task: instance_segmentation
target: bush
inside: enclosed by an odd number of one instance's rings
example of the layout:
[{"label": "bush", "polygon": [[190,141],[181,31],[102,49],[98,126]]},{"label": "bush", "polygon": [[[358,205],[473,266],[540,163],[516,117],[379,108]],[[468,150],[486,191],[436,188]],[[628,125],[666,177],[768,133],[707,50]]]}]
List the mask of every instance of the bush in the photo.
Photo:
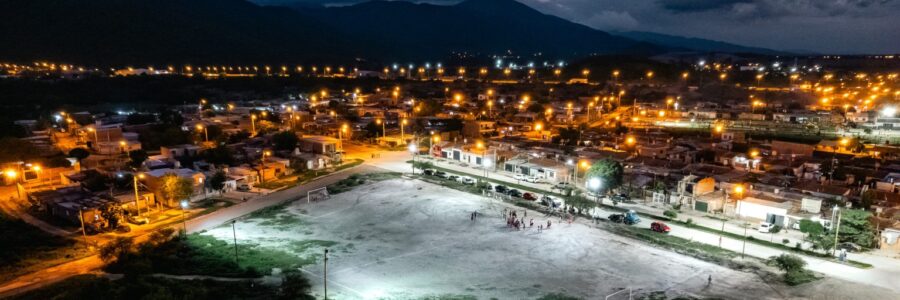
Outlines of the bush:
[{"label": "bush", "polygon": [[662,214],[665,216],[673,219],[677,218],[678,214],[679,213],[675,210],[667,210]]},{"label": "bush", "polygon": [[774,234],[775,234],[781,231],[782,229],[782,227],[778,225],[775,225],[770,228],[769,233]]},{"label": "bush", "polygon": [[770,257],[766,264],[777,266],[776,267],[783,271],[788,272],[802,271],[806,265],[806,263],[803,259],[798,256],[790,254],[780,254],[782,255],[774,256]]},{"label": "bush", "polygon": [[813,273],[806,270],[802,270],[800,271],[796,271],[788,272],[784,274],[784,281],[789,285],[794,286],[813,281],[818,279]]},{"label": "bush", "polygon": [[692,218],[688,218],[685,222],[686,225],[691,226],[692,226],[694,222]]},{"label": "bush", "polygon": [[784,239],[783,238],[782,243],[785,245],[789,244],[790,240],[789,242],[789,239]]},{"label": "bush", "polygon": [[794,248],[797,250],[801,250],[802,246],[801,242],[796,242]]}]

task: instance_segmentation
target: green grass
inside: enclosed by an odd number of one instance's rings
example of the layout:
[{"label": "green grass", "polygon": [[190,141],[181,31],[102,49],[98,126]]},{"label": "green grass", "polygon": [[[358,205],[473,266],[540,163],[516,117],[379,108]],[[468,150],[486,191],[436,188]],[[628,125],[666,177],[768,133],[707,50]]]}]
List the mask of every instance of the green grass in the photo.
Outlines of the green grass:
[{"label": "green grass", "polygon": [[328,193],[333,195],[345,192],[353,189],[354,187],[368,183],[398,178],[403,175],[402,173],[396,172],[383,172],[380,173],[353,174],[348,177],[328,186],[327,187]]},{"label": "green grass", "polygon": [[0,281],[5,281],[21,275],[60,264],[72,260],[84,257],[90,254],[85,248],[83,244],[67,238],[55,236],[45,232],[22,221],[0,214],[0,237],[2,237],[0,244]]},{"label": "green grass", "polygon": [[314,171],[306,171],[297,176],[296,184],[300,184],[308,182],[316,178],[334,173],[343,170],[357,166],[361,165],[364,161],[361,159],[355,159],[351,161],[345,161],[344,163],[337,167],[330,169]]},{"label": "green grass", "polygon": [[285,251],[263,247],[256,244],[238,243],[238,263],[235,265],[234,248],[233,242],[219,240],[211,236],[200,234],[191,234],[183,237],[177,237],[170,240],[153,243],[148,242],[133,250],[126,255],[119,256],[117,260],[107,265],[104,269],[111,273],[140,274],[160,273],[178,275],[202,275],[226,277],[256,277],[270,273],[273,268],[292,269],[314,262],[310,259],[301,257]]},{"label": "green grass", "polygon": [[550,293],[552,294],[547,294],[539,298],[536,299],[538,300],[580,300],[583,298],[574,297],[559,293]]},{"label": "green grass", "polygon": [[10,300],[38,300],[51,299],[60,300],[101,299],[204,299],[215,300],[238,299],[269,299],[278,298],[277,286],[272,286],[260,284],[251,284],[245,281],[181,280],[149,276],[129,276],[116,280],[112,280],[102,276],[90,275],[78,275],[46,287],[11,297]]}]

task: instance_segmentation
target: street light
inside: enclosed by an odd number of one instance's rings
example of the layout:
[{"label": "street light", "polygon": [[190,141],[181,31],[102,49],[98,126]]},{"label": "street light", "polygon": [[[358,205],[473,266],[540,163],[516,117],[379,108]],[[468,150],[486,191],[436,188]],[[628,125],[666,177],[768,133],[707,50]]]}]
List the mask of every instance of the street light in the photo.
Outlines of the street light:
[{"label": "street light", "polygon": [[204,132],[205,142],[208,142],[208,132],[207,127],[202,125],[203,124],[198,124],[197,123],[196,128],[198,131],[201,130]]},{"label": "street light", "polygon": [[251,114],[251,123],[252,135],[256,136],[255,122],[257,118],[258,117],[254,114]]},{"label": "street light", "polygon": [[180,205],[182,209],[183,232],[186,236],[187,233],[186,226],[186,211],[189,207],[189,202],[186,200],[182,200],[180,203]]}]

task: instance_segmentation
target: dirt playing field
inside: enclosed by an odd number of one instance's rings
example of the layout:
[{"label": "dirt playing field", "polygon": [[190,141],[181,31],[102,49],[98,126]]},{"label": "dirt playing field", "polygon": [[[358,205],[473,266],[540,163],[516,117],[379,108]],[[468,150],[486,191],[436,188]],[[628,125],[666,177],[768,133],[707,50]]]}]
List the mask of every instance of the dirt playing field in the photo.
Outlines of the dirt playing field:
[{"label": "dirt playing field", "polygon": [[[526,220],[534,219],[535,227],[518,231],[508,228],[501,214],[504,209],[517,209],[522,217],[522,209],[485,198],[416,180],[394,179],[365,185],[316,203],[293,202],[282,210],[273,211],[240,221],[237,225],[238,244],[257,244],[264,247],[272,247],[309,258],[313,263],[302,268],[313,283],[313,290],[319,299],[324,297],[322,249],[330,249],[328,264],[328,299],[417,299],[439,295],[473,296],[479,299],[531,299],[554,293],[589,299],[599,299],[623,289],[632,289],[636,298],[665,295],[670,299],[680,296],[735,299],[772,299],[801,298],[842,299],[843,283],[827,279],[802,288],[789,288],[776,283],[768,284],[754,274],[737,271],[657,248],[595,228],[588,222],[563,223],[533,211],[527,212]],[[222,226],[206,233],[229,242],[232,238],[231,226]],[[553,224],[548,230],[538,233],[537,224],[546,224],[549,219]],[[627,290],[609,299],[628,299]],[[478,211],[478,218],[473,222],[470,217],[473,211]]]}]

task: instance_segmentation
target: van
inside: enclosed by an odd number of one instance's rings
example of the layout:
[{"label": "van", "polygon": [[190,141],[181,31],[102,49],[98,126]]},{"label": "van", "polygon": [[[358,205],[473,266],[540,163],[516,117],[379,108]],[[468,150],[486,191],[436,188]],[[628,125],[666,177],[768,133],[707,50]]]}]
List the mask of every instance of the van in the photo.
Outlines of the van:
[{"label": "van", "polygon": [[766,222],[761,222],[758,227],[758,231],[761,233],[769,233],[771,229],[773,226],[774,225]]}]

